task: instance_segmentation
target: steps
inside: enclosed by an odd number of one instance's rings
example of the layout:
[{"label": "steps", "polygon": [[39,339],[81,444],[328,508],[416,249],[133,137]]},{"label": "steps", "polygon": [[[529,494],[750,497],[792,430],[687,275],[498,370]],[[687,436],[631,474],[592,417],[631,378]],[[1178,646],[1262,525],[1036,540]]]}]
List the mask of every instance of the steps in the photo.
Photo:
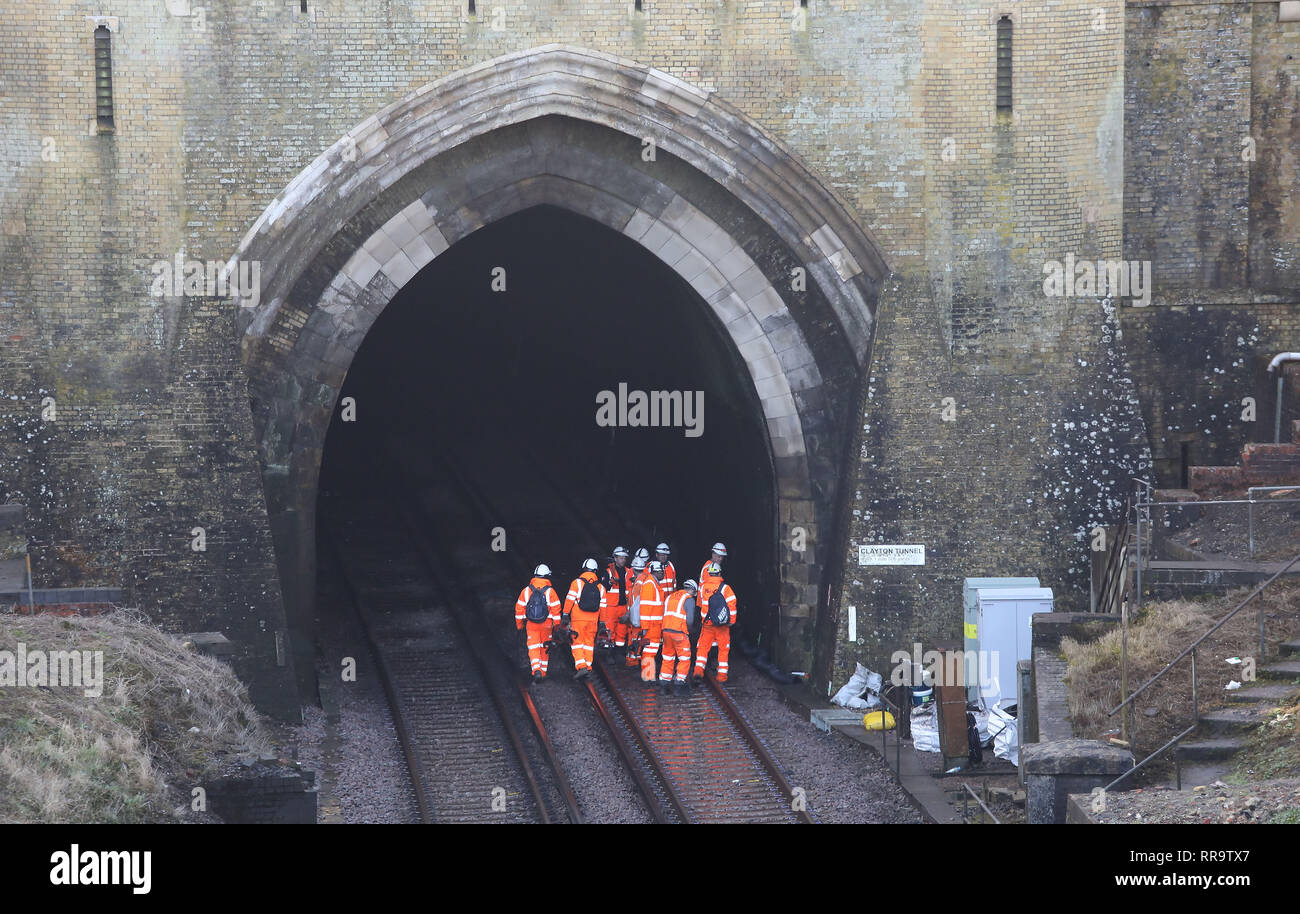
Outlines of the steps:
[{"label": "steps", "polygon": [[1249,733],[1267,718],[1272,709],[1297,691],[1296,679],[1300,679],[1300,639],[1279,643],[1280,659],[1258,669],[1256,681],[1224,695],[1230,706],[1202,712],[1198,718],[1198,729],[1192,736],[1175,747],[1175,754],[1182,771],[1181,779],[1185,787],[1212,783],[1232,769],[1231,761],[1244,746]]}]

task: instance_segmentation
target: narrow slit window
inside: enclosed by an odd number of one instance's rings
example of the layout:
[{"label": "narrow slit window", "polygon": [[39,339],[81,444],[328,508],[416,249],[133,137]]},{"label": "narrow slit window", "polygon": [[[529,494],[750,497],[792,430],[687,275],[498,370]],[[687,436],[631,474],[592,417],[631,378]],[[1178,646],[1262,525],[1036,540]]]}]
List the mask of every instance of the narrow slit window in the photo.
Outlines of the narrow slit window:
[{"label": "narrow slit window", "polygon": [[475,0],[467,0],[467,13],[470,17],[476,16],[476,5]]},{"label": "narrow slit window", "polygon": [[997,22],[996,55],[996,109],[999,113],[1012,111],[1012,23],[1009,17],[1004,16]]},{"label": "narrow slit window", "polygon": [[112,130],[114,125],[112,82],[111,43],[111,33],[107,27],[100,26],[94,31],[96,86],[96,115],[98,128],[102,130]]},{"label": "narrow slit window", "polygon": [[634,10],[637,12],[643,12],[643,4],[642,0],[634,0]]}]

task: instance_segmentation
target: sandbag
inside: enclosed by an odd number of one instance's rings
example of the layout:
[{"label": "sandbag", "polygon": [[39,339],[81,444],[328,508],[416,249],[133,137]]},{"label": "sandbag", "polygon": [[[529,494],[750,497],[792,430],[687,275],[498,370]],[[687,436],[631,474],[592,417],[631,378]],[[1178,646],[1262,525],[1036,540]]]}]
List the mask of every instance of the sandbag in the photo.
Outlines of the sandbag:
[{"label": "sandbag", "polygon": [[917,751],[936,752],[940,750],[935,704],[932,702],[913,709],[910,718],[911,731],[914,747]]},{"label": "sandbag", "polygon": [[[855,672],[848,682],[832,697],[832,703],[847,708],[864,710],[880,705],[878,694],[883,684],[883,677],[857,662]],[[862,697],[865,691],[867,696]]]},{"label": "sandbag", "polygon": [[892,714],[887,711],[882,710],[870,712],[864,716],[863,721],[864,728],[869,731],[891,730],[895,728],[896,722]]},{"label": "sandbag", "polygon": [[988,717],[988,728],[993,740],[995,757],[1004,758],[1018,765],[1018,720],[1008,712],[1007,707],[1014,708],[1014,702],[1005,700],[997,703],[990,711]]}]

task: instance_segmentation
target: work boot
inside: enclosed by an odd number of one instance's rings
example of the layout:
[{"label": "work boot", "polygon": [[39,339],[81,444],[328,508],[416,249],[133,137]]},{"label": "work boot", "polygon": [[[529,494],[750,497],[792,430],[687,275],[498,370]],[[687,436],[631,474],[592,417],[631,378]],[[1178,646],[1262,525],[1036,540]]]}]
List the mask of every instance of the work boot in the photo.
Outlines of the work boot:
[{"label": "work boot", "polygon": [[674,693],[678,696],[686,696],[690,694],[691,689],[689,684],[685,681],[679,681],[674,684]]},{"label": "work boot", "polygon": [[540,672],[533,672],[532,677],[532,683],[538,683],[544,680],[545,676]]}]

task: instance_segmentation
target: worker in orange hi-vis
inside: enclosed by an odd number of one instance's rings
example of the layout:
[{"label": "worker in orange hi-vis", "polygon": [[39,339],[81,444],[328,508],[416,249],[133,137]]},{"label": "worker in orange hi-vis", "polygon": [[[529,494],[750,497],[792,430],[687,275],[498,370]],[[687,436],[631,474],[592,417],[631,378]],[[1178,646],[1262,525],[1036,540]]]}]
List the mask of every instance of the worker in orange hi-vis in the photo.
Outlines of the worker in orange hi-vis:
[{"label": "worker in orange hi-vis", "polygon": [[695,580],[687,580],[681,588],[669,594],[665,602],[662,629],[662,660],[659,677],[665,693],[669,693],[675,684],[679,690],[685,688],[691,667],[691,649],[690,630],[694,622],[696,607],[695,598],[699,587]]},{"label": "worker in orange hi-vis", "polygon": [[529,584],[522,589],[516,604],[515,620],[517,630],[526,630],[526,642],[533,682],[539,682],[545,679],[548,665],[545,644],[550,638],[553,629],[560,621],[561,602],[550,581],[551,571],[547,565],[541,564],[536,567]]},{"label": "worker in orange hi-vis", "polygon": [[575,679],[582,679],[591,675],[594,658],[594,644],[606,590],[600,582],[597,572],[599,565],[593,557],[584,561],[582,573],[572,582],[564,603],[563,624],[571,628],[575,635],[572,645],[572,651],[575,667]]},{"label": "worker in orange hi-vis", "polygon": [[656,662],[659,651],[664,617],[664,590],[662,586],[664,571],[663,564],[655,560],[649,562],[639,590],[639,617],[640,627],[643,632],[643,646],[640,661],[642,682],[653,683],[656,679]]},{"label": "worker in orange hi-vis", "polygon": [[707,584],[711,574],[710,569],[715,565],[720,570],[727,553],[725,545],[721,542],[717,542],[713,545],[710,559],[701,568],[699,580],[699,584],[702,588]]},{"label": "worker in orange hi-vis", "polygon": [[627,623],[618,621],[627,614],[632,596],[632,584],[635,576],[631,568],[627,566],[629,555],[628,550],[621,546],[615,546],[612,555],[612,561],[605,567],[604,574],[605,599],[601,610],[600,621],[610,638],[610,645],[617,650],[625,648],[627,637]]},{"label": "worker in orange hi-vis", "polygon": [[664,575],[661,582],[663,593],[669,595],[677,590],[678,585],[675,567],[669,559],[670,551],[667,542],[660,542],[656,548],[656,559],[664,566]]},{"label": "worker in orange hi-vis", "polygon": [[649,576],[646,557],[649,552],[640,548],[631,563],[633,576],[630,594],[628,612],[625,618],[627,626],[627,651],[625,659],[625,666],[633,668],[640,666],[642,650],[644,643],[644,631],[641,625],[639,607],[643,587]]},{"label": "worker in orange hi-vis", "polygon": [[696,649],[695,676],[703,677],[711,648],[716,642],[718,649],[717,682],[726,682],[729,674],[729,654],[731,627],[735,624],[737,612],[736,605],[736,596],[730,586],[723,580],[720,567],[716,564],[709,566],[710,575],[707,581],[699,584],[698,603],[703,620]]}]

